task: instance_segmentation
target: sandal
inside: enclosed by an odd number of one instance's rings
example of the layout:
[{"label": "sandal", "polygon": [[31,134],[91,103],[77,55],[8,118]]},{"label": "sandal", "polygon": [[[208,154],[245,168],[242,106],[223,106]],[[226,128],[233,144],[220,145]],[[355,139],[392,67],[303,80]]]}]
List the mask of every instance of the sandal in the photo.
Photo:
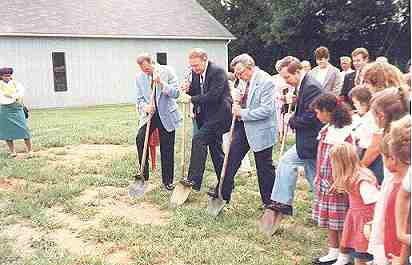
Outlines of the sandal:
[{"label": "sandal", "polygon": [[17,153],[15,152],[13,152],[9,154],[9,157],[12,158],[16,158],[17,157]]}]

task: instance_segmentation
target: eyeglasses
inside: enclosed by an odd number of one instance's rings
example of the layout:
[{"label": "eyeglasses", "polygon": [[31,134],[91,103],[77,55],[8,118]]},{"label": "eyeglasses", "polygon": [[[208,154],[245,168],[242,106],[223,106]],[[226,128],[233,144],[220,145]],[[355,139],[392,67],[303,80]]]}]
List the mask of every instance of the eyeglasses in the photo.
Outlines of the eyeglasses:
[{"label": "eyeglasses", "polygon": [[238,70],[235,69],[234,73],[236,77],[240,78],[239,77],[246,71],[246,68],[241,68]]}]

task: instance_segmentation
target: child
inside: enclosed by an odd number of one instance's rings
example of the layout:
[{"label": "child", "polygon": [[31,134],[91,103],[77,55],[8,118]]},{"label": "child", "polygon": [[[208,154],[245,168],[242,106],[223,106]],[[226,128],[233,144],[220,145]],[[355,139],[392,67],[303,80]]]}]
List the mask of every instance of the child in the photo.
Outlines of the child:
[{"label": "child", "polygon": [[[381,144],[381,149],[383,154],[385,166],[388,170],[393,176],[392,181],[388,188],[386,195],[385,193],[384,214],[384,231],[383,235],[384,243],[384,247],[386,258],[391,259],[395,257],[399,257],[401,254],[402,243],[397,239],[396,229],[395,216],[395,207],[396,197],[399,190],[401,186],[403,179],[407,173],[409,168],[409,162],[401,160],[395,159],[392,152],[390,150],[389,146],[391,139],[390,134],[387,134]],[[410,153],[410,138],[408,141],[409,143],[405,143],[405,148],[409,148]]]},{"label": "child", "polygon": [[335,95],[330,93],[326,93],[318,97],[311,105],[320,121],[327,124],[319,133],[319,141],[316,170],[314,199],[312,216],[314,221],[319,227],[328,229],[328,236],[329,250],[328,254],[315,260],[314,264],[330,264],[335,261],[334,265],[344,265],[349,263],[350,259],[349,255],[343,253],[339,253],[339,239],[342,233],[345,218],[348,207],[348,198],[346,194],[336,192],[331,185],[333,183],[332,170],[330,158],[330,150],[334,145],[352,141],[351,133],[352,129],[351,123],[352,119],[349,107],[342,102]]},{"label": "child", "polygon": [[[360,85],[352,89],[349,95],[352,101],[354,106],[358,112],[358,117],[355,122],[355,116],[354,120],[354,138],[362,165],[369,168],[374,174],[377,179],[379,186],[382,182],[383,178],[383,163],[381,155],[379,153],[378,143],[382,138],[382,133],[375,122],[373,114],[369,111],[372,95],[370,91],[366,86]],[[372,142],[376,142],[376,148],[373,148]]]},{"label": "child", "polygon": [[[383,129],[386,135],[390,130],[391,123],[399,119],[407,114],[409,110],[409,104],[406,95],[401,88],[397,89],[393,88],[388,88],[373,95],[371,102],[371,111],[378,127]],[[385,204],[392,185],[393,179],[394,177],[387,165],[384,162],[384,179],[381,186],[381,195],[376,204],[374,217],[372,227],[371,237],[369,241],[369,253],[373,254],[375,264],[385,264],[384,236],[383,234],[385,221],[384,210]],[[381,154],[384,150],[381,147]],[[380,144],[383,145],[382,140]]]},{"label": "child", "polygon": [[366,265],[366,262],[373,260],[373,256],[367,253],[368,245],[368,240],[363,231],[364,225],[372,221],[375,203],[379,194],[376,184],[376,179],[372,172],[361,166],[355,147],[352,144],[346,143],[335,145],[330,152],[333,175],[335,179],[334,185],[338,191],[344,192],[349,195],[349,207],[344,224],[343,234],[340,244],[342,252],[350,252],[355,259],[356,265]]},{"label": "child", "polygon": [[397,196],[395,208],[397,238],[403,243],[404,253],[401,252],[400,260],[401,264],[407,263],[407,259],[410,254],[411,236],[410,229],[411,225],[410,214],[410,204],[411,176],[410,166],[411,160],[411,117],[409,115],[391,124],[391,129],[390,133],[391,137],[390,146],[390,150],[393,155],[394,159],[401,161],[405,164],[409,164],[409,170],[407,174],[404,178],[400,189]]}]

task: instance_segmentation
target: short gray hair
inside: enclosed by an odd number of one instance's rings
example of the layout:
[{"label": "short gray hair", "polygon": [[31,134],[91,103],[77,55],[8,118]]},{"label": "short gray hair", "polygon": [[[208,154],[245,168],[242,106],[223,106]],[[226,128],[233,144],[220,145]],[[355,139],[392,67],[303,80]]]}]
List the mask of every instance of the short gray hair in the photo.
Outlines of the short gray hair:
[{"label": "short gray hair", "polygon": [[208,59],[208,54],[203,49],[199,48],[194,48],[189,51],[189,58],[199,58],[205,61]]},{"label": "short gray hair", "polygon": [[152,56],[148,53],[141,53],[143,54],[139,54],[136,60],[138,62],[136,63],[140,65],[144,62],[147,62],[151,64],[153,64],[155,62]]},{"label": "short gray hair", "polygon": [[244,53],[244,54],[239,55],[234,58],[233,59],[230,65],[232,69],[238,64],[241,64],[242,67],[247,68],[251,68],[255,67],[255,62],[253,58],[248,54]]}]

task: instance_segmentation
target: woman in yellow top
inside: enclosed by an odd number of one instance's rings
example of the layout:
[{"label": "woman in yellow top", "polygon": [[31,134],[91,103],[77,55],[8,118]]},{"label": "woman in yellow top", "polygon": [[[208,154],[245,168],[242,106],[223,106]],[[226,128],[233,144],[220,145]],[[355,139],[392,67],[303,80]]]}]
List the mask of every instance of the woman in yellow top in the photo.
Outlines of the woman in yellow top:
[{"label": "woman in yellow top", "polygon": [[31,135],[29,130],[23,109],[22,100],[24,89],[22,85],[12,79],[13,69],[11,68],[1,68],[0,73],[0,140],[5,140],[9,148],[11,157],[17,157],[13,141],[19,139],[24,139],[29,156],[32,155]]}]

